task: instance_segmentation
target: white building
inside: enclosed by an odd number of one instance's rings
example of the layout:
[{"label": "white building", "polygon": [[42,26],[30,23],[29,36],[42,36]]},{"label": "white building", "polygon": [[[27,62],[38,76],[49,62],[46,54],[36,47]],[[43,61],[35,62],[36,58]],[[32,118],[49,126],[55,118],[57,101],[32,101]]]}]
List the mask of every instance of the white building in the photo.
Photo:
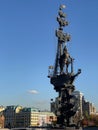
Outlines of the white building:
[{"label": "white building", "polygon": [[57,120],[57,119],[54,113],[52,112],[43,112],[45,111],[39,113],[39,126],[46,126],[52,124],[52,122]]},{"label": "white building", "polygon": [[94,105],[94,104],[84,100],[83,105],[83,110],[84,116],[87,115],[96,115],[96,109]]},{"label": "white building", "polygon": [[77,99],[77,101],[79,105],[79,109],[78,109],[81,119],[83,115],[83,108],[82,110],[83,106],[82,107],[83,103],[83,93],[82,93],[79,91],[74,91],[73,94]]}]

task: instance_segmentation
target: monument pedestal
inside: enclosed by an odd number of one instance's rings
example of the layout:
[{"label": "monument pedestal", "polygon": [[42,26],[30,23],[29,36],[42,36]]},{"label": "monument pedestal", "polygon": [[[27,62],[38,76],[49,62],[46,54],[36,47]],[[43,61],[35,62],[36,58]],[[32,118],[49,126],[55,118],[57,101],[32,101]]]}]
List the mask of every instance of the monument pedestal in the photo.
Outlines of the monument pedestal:
[{"label": "monument pedestal", "polygon": [[72,127],[68,127],[64,129],[67,130],[82,130],[82,128],[78,128]]},{"label": "monument pedestal", "polygon": [[80,128],[71,127],[68,127],[64,128],[53,128],[49,130],[83,130],[80,126]]}]

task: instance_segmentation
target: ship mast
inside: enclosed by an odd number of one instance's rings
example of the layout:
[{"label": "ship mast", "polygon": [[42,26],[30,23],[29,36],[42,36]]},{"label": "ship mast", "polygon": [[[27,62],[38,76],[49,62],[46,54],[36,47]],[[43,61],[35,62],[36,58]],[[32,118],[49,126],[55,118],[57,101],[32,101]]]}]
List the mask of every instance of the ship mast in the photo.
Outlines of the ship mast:
[{"label": "ship mast", "polygon": [[[57,21],[59,25],[58,29],[55,31],[55,34],[58,39],[57,50],[56,55],[54,68],[53,66],[49,66],[49,72],[52,72],[52,73],[53,74],[49,73],[49,77],[58,75],[66,73],[66,74],[68,73],[73,73],[73,60],[74,60],[70,55],[67,48],[67,42],[69,42],[71,38],[70,34],[64,32],[64,27],[68,26],[68,21],[66,19],[66,15],[63,11],[64,7],[65,8],[67,7],[64,5],[60,5],[57,18]],[[69,64],[71,68],[70,67],[70,72],[68,70]],[[52,68],[52,71],[51,70]]]},{"label": "ship mast", "polygon": [[[68,21],[66,21],[66,14],[62,11],[65,7],[65,5],[61,5],[58,12],[57,21],[59,23],[59,27],[56,31],[56,36],[58,39],[58,45],[56,59],[55,61],[54,74],[53,73],[54,76],[58,74],[68,73],[68,67],[69,65],[72,61],[72,59],[69,54],[66,47],[66,43],[70,41],[70,35],[66,33],[63,32],[64,29],[63,28],[67,26],[68,26]],[[65,64],[66,66],[66,73],[64,70]],[[71,72],[73,71],[72,69]]]}]

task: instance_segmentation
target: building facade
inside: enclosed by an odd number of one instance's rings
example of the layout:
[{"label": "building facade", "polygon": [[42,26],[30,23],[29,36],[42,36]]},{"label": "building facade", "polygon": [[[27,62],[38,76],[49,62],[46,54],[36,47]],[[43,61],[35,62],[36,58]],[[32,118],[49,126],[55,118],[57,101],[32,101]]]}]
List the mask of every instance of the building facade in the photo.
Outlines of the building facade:
[{"label": "building facade", "polygon": [[18,114],[17,112],[16,121],[16,127],[27,127],[38,126],[38,122],[39,118],[38,119],[39,115],[39,110],[35,108],[25,108],[27,107],[23,108]]},{"label": "building facade", "polygon": [[56,115],[52,112],[45,112],[43,111],[39,113],[39,126],[46,126],[54,124],[52,123],[55,122],[57,119]]},{"label": "building facade", "polygon": [[83,103],[83,114],[84,116],[95,115],[96,113],[96,109],[94,105],[92,105],[94,104],[84,100]]},{"label": "building facade", "polygon": [[78,105],[78,109],[77,114],[78,112],[81,119],[84,117],[82,117],[83,115],[83,93],[82,93],[79,91],[74,91],[73,94],[76,98],[77,101],[76,101]]},{"label": "building facade", "polygon": [[17,113],[19,113],[22,108],[21,106],[16,106],[12,105],[14,106],[7,106],[3,112],[5,119],[4,127],[12,128],[16,126],[16,117]]},{"label": "building facade", "polygon": [[4,106],[0,106],[0,128],[4,128],[5,117],[4,116],[3,112],[5,109],[5,107]]},{"label": "building facade", "polygon": [[4,117],[5,121],[4,123],[4,127],[8,128],[21,127],[27,127],[42,126],[46,126],[56,120],[56,117],[54,113],[50,112],[39,111],[39,109],[35,108],[31,107],[33,108],[29,107],[30,108],[24,107],[24,108],[20,106],[7,106],[3,112]]},{"label": "building facade", "polygon": [[5,118],[2,112],[0,112],[0,128],[4,128],[4,126]]}]

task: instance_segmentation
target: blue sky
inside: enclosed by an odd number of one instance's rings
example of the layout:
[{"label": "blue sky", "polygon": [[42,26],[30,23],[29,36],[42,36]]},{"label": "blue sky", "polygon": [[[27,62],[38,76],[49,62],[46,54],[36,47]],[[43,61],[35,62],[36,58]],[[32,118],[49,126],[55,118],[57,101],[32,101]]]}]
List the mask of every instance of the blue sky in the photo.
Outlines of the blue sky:
[{"label": "blue sky", "polygon": [[68,44],[68,48],[71,56],[75,58],[74,67],[75,72],[77,72],[78,68],[82,68],[82,72],[76,80],[75,83],[76,89],[81,91],[84,95],[87,100],[93,102],[98,111],[98,8],[98,0],[37,0],[0,0],[0,91],[0,105],[5,105],[3,106],[12,105],[35,106],[44,109],[49,109],[50,99],[56,97],[57,93],[53,90],[53,86],[50,83],[50,79],[47,78],[48,72],[48,65],[54,65],[55,56],[56,50],[57,39],[55,36],[55,31],[58,27],[56,20],[58,9],[60,4],[64,4],[68,7],[63,11],[67,14],[67,19],[70,23],[68,27],[65,28],[65,32],[71,33],[71,40]]}]

